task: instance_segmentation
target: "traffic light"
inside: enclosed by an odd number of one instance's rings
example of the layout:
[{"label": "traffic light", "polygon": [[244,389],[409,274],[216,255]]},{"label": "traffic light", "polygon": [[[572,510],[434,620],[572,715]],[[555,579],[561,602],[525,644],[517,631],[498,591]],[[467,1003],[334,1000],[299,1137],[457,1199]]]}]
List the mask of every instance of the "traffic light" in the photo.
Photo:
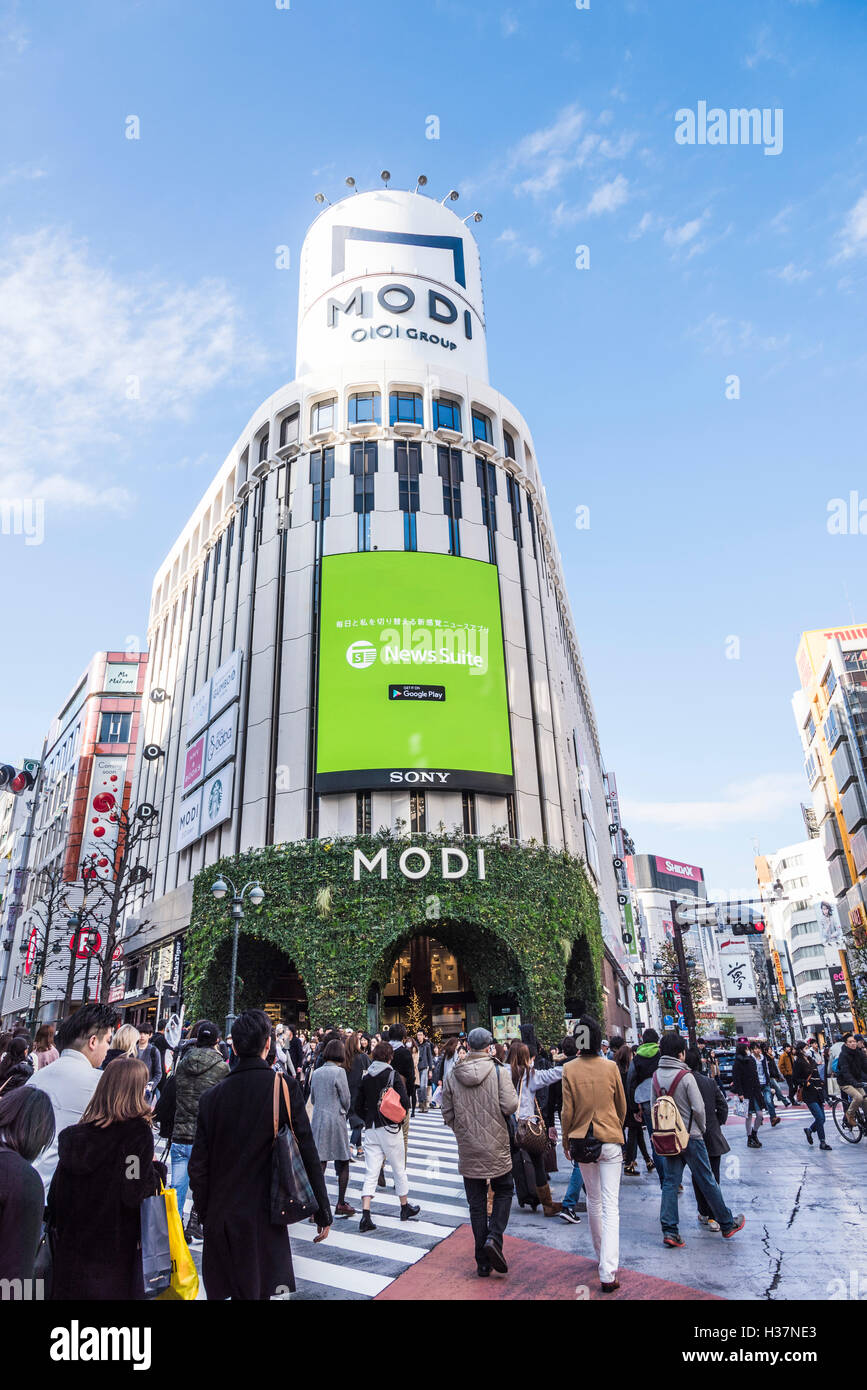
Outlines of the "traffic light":
[{"label": "traffic light", "polygon": [[665,987],[662,991],[662,999],[665,1010],[670,1014],[674,1012],[676,1008],[676,998],[674,989],[670,987]]},{"label": "traffic light", "polygon": [[10,765],[0,765],[0,791],[4,790],[9,791],[16,795],[31,789],[35,782],[35,775],[28,769],[18,770]]},{"label": "traffic light", "polygon": [[647,1002],[647,994],[646,985],[641,981],[637,981],[634,986],[636,1003],[643,1004]]},{"label": "traffic light", "polygon": [[755,920],[751,922],[740,922],[732,924],[729,928],[730,933],[735,936],[761,934],[765,932],[765,924],[763,920]]}]

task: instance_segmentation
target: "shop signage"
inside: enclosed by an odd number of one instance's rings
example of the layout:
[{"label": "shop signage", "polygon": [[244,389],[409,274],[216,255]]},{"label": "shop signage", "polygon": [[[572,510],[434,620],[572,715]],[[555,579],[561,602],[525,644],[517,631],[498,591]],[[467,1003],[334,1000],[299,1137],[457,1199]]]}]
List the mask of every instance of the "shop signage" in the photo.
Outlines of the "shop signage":
[{"label": "shop signage", "polygon": [[204,774],[205,742],[205,735],[201,735],[187,749],[185,758],[182,790],[184,795],[201,780]]},{"label": "shop signage", "polygon": [[654,856],[657,872],[696,882],[703,882],[703,872],[700,867],[682,863],[658,856]]},{"label": "shop signage", "polygon": [[138,663],[132,664],[107,663],[105,671],[104,690],[113,694],[136,694],[137,690],[139,667]]},{"label": "shop signage", "polygon": [[233,705],[215,720],[207,729],[205,747],[205,775],[212,773],[222,764],[234,756],[235,752],[238,718],[238,705]]},{"label": "shop signage", "polygon": [[175,849],[179,851],[187,846],[197,839],[200,833],[199,826],[202,801],[202,792],[201,788],[181,803],[178,815]]},{"label": "shop signage", "polygon": [[207,724],[210,716],[211,680],[209,679],[195,693],[190,701],[188,712],[186,735],[188,742],[195,738]]},{"label": "shop signage", "polygon": [[[397,866],[401,874],[409,880],[417,880],[427,876],[432,866],[431,855],[422,847],[409,847],[400,854]],[[443,879],[460,879],[468,873],[471,860],[465,850],[455,847],[445,847],[440,850],[440,872]],[[353,880],[360,881],[362,868],[371,874],[378,868],[381,879],[388,879],[388,863],[387,850],[383,847],[369,860],[360,849],[353,850]],[[485,857],[483,848],[476,848],[476,877],[480,880],[486,879]]]},{"label": "shop signage", "polygon": [[234,774],[234,765],[230,764],[214,775],[205,785],[202,792],[202,801],[199,834],[204,835],[219,824],[230,818],[232,814],[232,801]]},{"label": "shop signage", "polygon": [[211,680],[210,719],[214,719],[222,710],[240,695],[240,683],[242,659],[242,651],[236,650],[216,671]]}]

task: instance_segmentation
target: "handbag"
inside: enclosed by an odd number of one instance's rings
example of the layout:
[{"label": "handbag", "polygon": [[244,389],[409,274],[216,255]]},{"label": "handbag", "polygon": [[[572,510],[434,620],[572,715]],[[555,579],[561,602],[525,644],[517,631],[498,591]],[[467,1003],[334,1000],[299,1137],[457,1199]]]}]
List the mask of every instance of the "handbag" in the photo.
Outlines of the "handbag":
[{"label": "handbag", "polygon": [[548,1174],[556,1173],[558,1171],[557,1156],[557,1147],[556,1140],[552,1140],[549,1134],[543,1160],[545,1169]]},{"label": "handbag", "polygon": [[46,1219],[43,1223],[34,1263],[34,1283],[36,1288],[41,1290],[37,1297],[46,1301],[51,1299],[53,1287],[53,1258],[55,1235],[53,1228]]},{"label": "handbag", "polygon": [[195,1301],[199,1288],[199,1277],[183,1232],[183,1224],[178,1210],[176,1189],[170,1187],[164,1191],[168,1222],[169,1245],[171,1257],[171,1278],[169,1286],[156,1296],[157,1300],[167,1301],[172,1300]]},{"label": "handbag", "polygon": [[160,1193],[142,1200],[140,1211],[141,1253],[145,1297],[152,1297],[162,1292],[170,1286],[172,1274],[172,1260],[169,1236],[168,1212],[165,1186],[160,1182]]},{"label": "handbag", "polygon": [[[270,1221],[276,1225],[294,1224],[316,1214],[319,1209],[292,1126],[290,1100],[285,1078],[275,1073],[273,1092],[273,1125],[274,1135],[272,1153],[270,1203]],[[287,1124],[279,1126],[279,1102],[281,1085],[289,1118]]]},{"label": "handbag", "polygon": [[393,1085],[394,1079],[394,1070],[392,1069],[386,1086],[380,1094],[378,1105],[379,1113],[388,1124],[401,1125],[406,1116],[406,1110],[402,1104],[398,1094]]},{"label": "handbag", "polygon": [[[531,1155],[542,1156],[546,1149],[548,1142],[547,1128],[538,1105],[534,1098],[536,1115],[531,1117],[517,1119],[516,1145]],[[520,1107],[520,1101],[525,1079],[522,1078],[519,1088],[518,1098]]]},{"label": "handbag", "polygon": [[570,1148],[570,1155],[573,1161],[579,1163],[596,1163],[601,1159],[602,1141],[594,1133],[592,1120],[584,1137],[578,1138],[571,1138],[569,1142]]}]

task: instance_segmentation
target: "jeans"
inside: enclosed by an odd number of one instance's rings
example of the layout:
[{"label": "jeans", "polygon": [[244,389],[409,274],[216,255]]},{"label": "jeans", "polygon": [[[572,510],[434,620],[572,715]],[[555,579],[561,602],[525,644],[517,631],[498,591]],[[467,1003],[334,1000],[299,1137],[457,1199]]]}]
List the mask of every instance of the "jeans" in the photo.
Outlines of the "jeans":
[{"label": "jeans", "polygon": [[[706,1217],[712,1217],[713,1213],[693,1174],[692,1183],[699,1214]],[[709,1156],[709,1162],[715,1180],[719,1185],[721,1164],[721,1155]]]},{"label": "jeans", "polygon": [[809,1129],[817,1132],[821,1143],[825,1143],[824,1110],[822,1105],[816,1101],[807,1100],[806,1104],[813,1118],[813,1122]]},{"label": "jeans", "polygon": [[356,1149],[362,1145],[362,1127],[360,1124],[352,1127],[350,1135],[350,1145]]},{"label": "jeans", "polygon": [[733,1216],[726,1204],[712,1171],[704,1140],[699,1137],[691,1137],[685,1150],[678,1157],[664,1157],[665,1176],[662,1192],[660,1219],[664,1234],[675,1234],[678,1230],[678,1188],[681,1182],[684,1164],[688,1166],[699,1188],[703,1192],[712,1215],[718,1221],[723,1232],[730,1230],[735,1224]]},{"label": "jeans", "polygon": [[771,1085],[769,1084],[762,1087],[762,1092],[765,1105],[772,1121],[776,1118],[776,1114],[773,1102],[773,1093]]},{"label": "jeans", "polygon": [[427,1104],[428,1094],[428,1068],[419,1068],[418,1101],[423,1106]]},{"label": "jeans", "polygon": [[580,1167],[586,1190],[589,1222],[595,1252],[597,1257],[600,1282],[611,1283],[615,1281],[619,1262],[619,1193],[622,1169],[622,1146],[611,1143],[603,1143],[600,1159],[595,1163],[583,1163]]},{"label": "jeans", "polygon": [[626,1165],[635,1162],[639,1147],[646,1163],[652,1161],[646,1147],[643,1124],[636,1122],[627,1121],[627,1130],[624,1160]]},{"label": "jeans", "polygon": [[580,1166],[576,1161],[573,1165],[573,1171],[562,1202],[563,1209],[571,1209],[575,1207],[579,1198],[584,1185],[584,1181]]},{"label": "jeans", "polygon": [[[513,1178],[511,1172],[489,1179],[463,1177],[464,1186],[470,1213],[470,1220],[475,1242],[475,1256],[477,1265],[483,1268],[489,1268],[488,1258],[484,1251],[485,1244],[489,1240],[501,1249],[511,1207],[513,1191]],[[489,1180],[493,1193],[492,1211],[489,1218],[487,1211],[487,1197]]]},{"label": "jeans", "polygon": [[188,1168],[188,1163],[192,1148],[192,1144],[172,1143],[170,1152],[171,1162],[171,1185],[176,1189],[178,1210],[183,1222],[184,1216],[184,1208],[189,1187]]}]

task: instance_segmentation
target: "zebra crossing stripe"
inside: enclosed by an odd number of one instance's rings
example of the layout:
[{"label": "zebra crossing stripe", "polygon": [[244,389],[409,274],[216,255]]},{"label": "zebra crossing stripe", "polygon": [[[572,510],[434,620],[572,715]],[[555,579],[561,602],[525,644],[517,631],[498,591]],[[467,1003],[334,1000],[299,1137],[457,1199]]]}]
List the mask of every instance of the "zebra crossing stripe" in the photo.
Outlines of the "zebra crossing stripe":
[{"label": "zebra crossing stripe", "polygon": [[301,1256],[293,1256],[293,1267],[296,1278],[353,1293],[362,1294],[372,1298],[388,1286],[395,1276],[372,1274],[353,1267],[340,1265],[324,1260],[311,1259]]},{"label": "zebra crossing stripe", "polygon": [[[404,1244],[396,1241],[391,1242],[342,1229],[342,1223],[338,1221],[331,1227],[328,1238],[320,1247],[326,1256],[330,1249],[340,1249],[407,1265],[415,1263],[428,1252],[428,1248]],[[317,1233],[315,1226],[299,1222],[292,1231],[290,1239],[314,1242]]]}]

